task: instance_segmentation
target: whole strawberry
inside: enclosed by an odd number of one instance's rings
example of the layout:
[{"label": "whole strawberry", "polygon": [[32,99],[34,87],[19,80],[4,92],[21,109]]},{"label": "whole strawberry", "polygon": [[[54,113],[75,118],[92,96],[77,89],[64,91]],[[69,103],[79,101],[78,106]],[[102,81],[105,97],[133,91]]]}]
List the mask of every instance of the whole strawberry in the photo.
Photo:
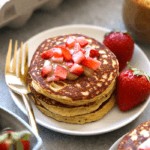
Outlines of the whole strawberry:
[{"label": "whole strawberry", "polygon": [[132,38],[128,33],[118,32],[110,32],[110,33],[106,35],[103,42],[104,44],[105,45],[115,54],[119,62],[119,69],[120,71],[124,69],[126,67],[127,61],[128,63],[131,59],[133,54],[134,48],[134,42]]},{"label": "whole strawberry", "polygon": [[139,70],[135,68],[127,70],[121,72],[119,76],[118,75],[117,86],[116,97],[118,106],[122,111],[126,111],[131,109],[142,103],[142,102],[146,100],[150,93],[150,84],[149,77],[145,74],[147,73],[142,72]]}]

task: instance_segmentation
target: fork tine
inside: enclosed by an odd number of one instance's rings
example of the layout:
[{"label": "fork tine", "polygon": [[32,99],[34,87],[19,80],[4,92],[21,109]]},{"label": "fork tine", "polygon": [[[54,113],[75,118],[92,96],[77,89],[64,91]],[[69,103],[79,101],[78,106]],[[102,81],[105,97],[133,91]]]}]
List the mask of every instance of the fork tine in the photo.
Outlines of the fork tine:
[{"label": "fork tine", "polygon": [[28,46],[26,43],[24,51],[24,60],[22,68],[22,80],[25,84],[26,83],[26,79],[28,71]]},{"label": "fork tine", "polygon": [[16,69],[17,68],[16,63],[16,61],[17,57],[16,59],[17,55],[18,43],[17,39],[15,42],[14,51],[13,59],[12,68],[12,72],[16,74],[17,74]]},{"label": "fork tine", "polygon": [[6,58],[5,71],[5,73],[10,71],[10,63],[11,59],[12,47],[12,39],[10,39],[9,43],[8,50]]},{"label": "fork tine", "polygon": [[21,42],[20,49],[18,52],[19,52],[18,63],[18,68],[17,66],[18,70],[17,77],[20,78],[22,78],[22,70],[21,72],[22,68],[21,70],[22,66],[22,54],[23,46],[23,42]]}]

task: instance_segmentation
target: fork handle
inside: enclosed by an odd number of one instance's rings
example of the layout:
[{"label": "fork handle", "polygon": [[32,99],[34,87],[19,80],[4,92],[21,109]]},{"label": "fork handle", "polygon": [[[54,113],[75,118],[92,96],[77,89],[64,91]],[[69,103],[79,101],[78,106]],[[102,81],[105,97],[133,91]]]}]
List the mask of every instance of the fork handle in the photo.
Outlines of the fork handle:
[{"label": "fork handle", "polygon": [[27,111],[28,115],[29,122],[32,128],[37,135],[38,135],[38,129],[36,123],[35,117],[32,106],[31,107],[31,102],[30,102],[27,94],[21,94],[22,97]]}]

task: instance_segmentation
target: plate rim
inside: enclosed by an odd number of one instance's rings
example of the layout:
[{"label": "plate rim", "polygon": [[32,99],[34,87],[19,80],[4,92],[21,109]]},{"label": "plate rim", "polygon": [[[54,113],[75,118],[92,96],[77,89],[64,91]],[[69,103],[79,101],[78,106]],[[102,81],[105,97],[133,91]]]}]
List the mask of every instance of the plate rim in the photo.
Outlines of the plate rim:
[{"label": "plate rim", "polygon": [[[37,118],[36,117],[37,123],[38,123],[42,126],[48,129],[61,133],[71,135],[84,136],[95,135],[107,133],[113,131],[117,129],[119,129],[124,126],[135,120],[145,109],[147,106],[150,100],[150,98],[148,98],[146,102],[145,102],[140,110],[141,111],[138,111],[134,117],[130,118],[128,122],[127,120],[126,123],[119,126],[114,127],[106,130],[100,131],[95,131],[89,132],[91,131],[85,132],[84,132],[73,130],[68,130],[63,128],[59,128],[54,126],[49,126],[46,122],[46,124],[41,120]],[[63,30],[67,28],[73,29],[74,28],[90,28],[90,30],[95,29],[100,31],[107,32],[111,31],[110,29],[103,27],[94,25],[80,24],[75,24],[71,25],[67,25],[54,27],[43,31],[37,34],[36,34],[27,40],[25,43],[26,44],[30,41],[31,41],[35,38],[39,36],[41,36],[47,33],[47,32],[51,32],[59,30]],[[142,54],[145,60],[150,64],[148,57],[146,55],[139,46],[135,43],[135,48],[139,50]],[[27,113],[25,109],[21,109],[19,106],[21,104],[18,104],[16,99],[14,99],[12,95],[13,94],[10,90],[13,100],[22,112],[26,115],[27,115]],[[23,105],[22,107],[24,107]],[[150,65],[149,66],[150,68]]]}]

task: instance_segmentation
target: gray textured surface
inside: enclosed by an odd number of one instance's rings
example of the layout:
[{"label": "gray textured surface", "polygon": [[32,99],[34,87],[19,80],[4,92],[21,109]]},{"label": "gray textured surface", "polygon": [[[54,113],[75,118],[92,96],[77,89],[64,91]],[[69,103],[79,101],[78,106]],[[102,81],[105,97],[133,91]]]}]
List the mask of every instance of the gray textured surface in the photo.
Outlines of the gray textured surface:
[{"label": "gray textured surface", "polygon": [[[27,117],[20,111],[13,101],[5,84],[4,77],[4,70],[5,58],[7,50],[8,42],[10,38],[17,39],[20,41],[25,41],[29,38],[38,33],[44,30],[57,26],[72,24],[87,24],[100,26],[105,27],[112,29],[116,29],[125,30],[125,28],[122,19],[121,12],[122,4],[123,0],[68,0],[64,0],[64,2],[55,10],[48,12],[38,11],[34,12],[34,13],[26,25],[21,28],[17,29],[11,29],[7,27],[0,29],[0,105],[14,112],[25,120],[27,121]],[[121,136],[134,127],[140,123],[149,119],[150,109],[150,104],[143,113],[136,120],[122,128],[112,132],[100,135],[82,137],[65,135],[51,131],[39,125],[39,132],[44,142],[44,146],[46,150],[92,150],[90,149],[99,150],[108,150],[111,145]],[[139,45],[147,55],[150,59],[150,46]]]}]

